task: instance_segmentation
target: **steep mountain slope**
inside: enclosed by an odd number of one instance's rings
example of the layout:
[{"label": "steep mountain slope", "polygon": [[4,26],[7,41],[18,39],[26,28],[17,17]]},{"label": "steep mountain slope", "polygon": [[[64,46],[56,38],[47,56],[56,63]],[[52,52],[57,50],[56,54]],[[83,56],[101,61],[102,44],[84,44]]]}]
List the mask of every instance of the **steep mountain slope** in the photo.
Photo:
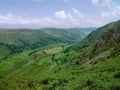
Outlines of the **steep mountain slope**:
[{"label": "steep mountain slope", "polygon": [[[96,38],[96,43],[91,44],[91,46],[90,46],[82,53],[80,57],[80,61],[87,59],[90,60],[87,64],[94,63],[100,60],[101,59],[105,59],[113,57],[117,56],[116,57],[120,55],[120,21],[119,21],[112,23],[112,25],[110,24],[109,23],[110,27],[111,28],[104,29],[104,26],[103,29],[104,31],[100,34],[98,40]],[[98,28],[97,32],[99,30]]]},{"label": "steep mountain slope", "polygon": [[116,27],[117,22],[113,27],[112,29],[108,30],[107,30],[104,32],[103,33],[100,38],[99,40],[94,47],[93,57],[97,55],[102,53],[103,52],[112,48],[114,48],[120,45],[120,22]]},{"label": "steep mountain slope", "polygon": [[[90,46],[95,44],[99,39],[101,35],[104,31],[112,29],[116,22],[113,22],[111,23],[110,23],[93,31],[85,38],[83,40],[69,48],[68,51],[70,50],[74,50],[79,51],[84,48],[86,48]],[[119,21],[116,23],[120,23],[120,21]]]},{"label": "steep mountain slope", "polygon": [[4,51],[0,53],[1,58],[6,58],[5,55],[8,56],[10,55],[8,54],[18,53],[23,51],[27,49],[33,49],[44,46],[49,44],[62,43],[66,43],[70,44],[74,42],[77,42],[78,40],[82,40],[87,34],[81,31],[82,30],[74,29],[76,30],[72,29],[62,29],[51,28],[47,28],[43,29],[0,29],[0,51]]}]

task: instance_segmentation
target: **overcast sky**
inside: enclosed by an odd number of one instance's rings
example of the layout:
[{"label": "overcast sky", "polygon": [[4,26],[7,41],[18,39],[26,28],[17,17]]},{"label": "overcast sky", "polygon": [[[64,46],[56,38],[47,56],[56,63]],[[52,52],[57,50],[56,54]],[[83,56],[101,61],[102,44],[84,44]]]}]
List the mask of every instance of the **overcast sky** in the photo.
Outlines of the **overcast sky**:
[{"label": "overcast sky", "polygon": [[118,20],[120,19],[120,0],[0,0],[0,28],[37,28],[54,27],[61,28],[80,27],[98,27],[106,24],[107,23]]}]

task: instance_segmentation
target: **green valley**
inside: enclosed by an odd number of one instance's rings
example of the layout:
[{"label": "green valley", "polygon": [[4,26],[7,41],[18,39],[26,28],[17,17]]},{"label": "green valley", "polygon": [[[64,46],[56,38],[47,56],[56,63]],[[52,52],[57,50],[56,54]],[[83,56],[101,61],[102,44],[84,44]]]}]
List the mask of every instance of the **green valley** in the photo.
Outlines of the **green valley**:
[{"label": "green valley", "polygon": [[76,28],[66,29],[46,28],[37,30],[31,29],[0,29],[0,90],[119,90],[120,88],[120,21],[116,21],[108,24],[104,26],[97,29],[95,28]]},{"label": "green valley", "polygon": [[5,59],[12,55],[12,54],[19,53],[23,52],[25,50],[34,49],[49,45],[50,44],[57,44],[62,43],[71,44],[75,42],[77,42],[81,40],[87,35],[86,32],[85,32],[81,29],[74,29],[76,30],[69,29],[65,29],[49,28],[45,28],[43,29],[0,29],[0,60]]}]

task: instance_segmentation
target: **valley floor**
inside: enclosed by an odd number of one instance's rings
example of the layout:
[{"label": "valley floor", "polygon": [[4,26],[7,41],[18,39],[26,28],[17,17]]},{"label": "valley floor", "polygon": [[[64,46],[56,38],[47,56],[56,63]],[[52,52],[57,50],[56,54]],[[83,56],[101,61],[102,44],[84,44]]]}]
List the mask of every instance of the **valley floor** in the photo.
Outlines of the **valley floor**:
[{"label": "valley floor", "polygon": [[[46,49],[42,49],[34,51],[28,50],[22,53],[12,56],[4,61],[0,62],[0,90],[119,90],[120,88],[120,64],[119,59],[120,61],[120,56],[106,60],[107,59],[100,60],[99,63],[96,63],[91,66],[87,67],[82,67],[82,62],[79,66],[75,63],[77,57],[78,59],[79,53],[72,51],[68,53],[61,52],[63,51],[63,47],[58,46],[56,47],[50,47]],[[50,60],[54,53],[54,60]],[[64,47],[65,49],[67,46]]]}]

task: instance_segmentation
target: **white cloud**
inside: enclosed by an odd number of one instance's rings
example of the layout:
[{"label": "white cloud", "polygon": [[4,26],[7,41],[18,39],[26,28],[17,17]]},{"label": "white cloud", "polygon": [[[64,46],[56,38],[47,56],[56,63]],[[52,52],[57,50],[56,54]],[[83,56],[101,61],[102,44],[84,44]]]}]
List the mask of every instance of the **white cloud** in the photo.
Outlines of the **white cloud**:
[{"label": "white cloud", "polygon": [[95,5],[99,5],[99,0],[91,0],[91,2]]},{"label": "white cloud", "polygon": [[64,10],[59,10],[61,11],[57,11],[54,13],[55,17],[54,19],[59,22],[59,25],[57,26],[61,27],[59,26],[64,27],[70,27],[71,25],[71,27],[76,25],[77,21],[77,19],[71,14],[73,13],[68,13]]},{"label": "white cloud", "polygon": [[98,7],[100,7],[104,9],[105,8],[107,9],[101,12],[101,16],[99,17],[106,19],[116,19],[114,20],[120,19],[120,6],[116,6],[115,3],[116,3],[115,0],[91,0],[92,3]]},{"label": "white cloud", "polygon": [[105,18],[111,18],[120,19],[120,6],[116,6],[118,7],[111,8],[109,11],[105,12],[104,12],[100,15]]},{"label": "white cloud", "polygon": [[[58,11],[55,12],[53,16],[49,17],[45,17],[40,19],[38,18],[27,18],[19,16],[14,15],[11,13],[10,13],[6,15],[0,15],[0,22],[1,24],[14,25],[26,27],[31,27],[35,28],[40,27],[80,27],[91,26],[91,22],[93,25],[98,25],[98,23],[96,24],[97,23],[92,21],[92,20],[88,22],[87,19],[83,18],[87,16],[81,17],[82,16],[78,17],[76,17],[79,15],[80,14],[74,13],[76,12],[76,9],[74,9],[74,10],[75,12],[73,13],[74,12],[68,13],[64,10]],[[89,17],[90,19],[92,18],[90,17]],[[73,12],[73,9],[71,9],[72,10]],[[77,16],[74,16],[76,15],[77,15]],[[92,19],[94,19],[93,17]]]},{"label": "white cloud", "polygon": [[70,14],[72,13],[67,13],[63,10],[59,11],[57,11],[54,13],[57,18],[58,19],[71,21],[76,21],[76,19]]},{"label": "white cloud", "polygon": [[0,14],[0,24],[9,25],[13,25],[18,26],[38,28],[43,27],[60,27],[64,28],[71,27],[82,27],[101,26],[112,21],[120,19],[120,6],[115,7],[111,8],[110,9],[110,6],[108,10],[103,12],[104,11],[97,13],[99,14],[92,14],[92,15],[84,13],[80,10],[75,8],[73,8],[72,7],[71,12],[65,11],[66,10],[55,11],[52,16],[40,18],[28,18],[20,16],[15,15],[11,13],[9,13],[6,15],[4,15]]},{"label": "white cloud", "polygon": [[53,27],[59,24],[59,22],[50,17],[45,17],[40,19],[38,18],[27,18],[19,16],[14,15],[11,13],[6,14],[8,15],[1,15],[0,13],[0,24],[15,25],[22,26],[27,27],[25,26],[30,27],[28,26],[32,27],[36,27],[34,28],[41,27],[52,27],[53,25]]},{"label": "white cloud", "polygon": [[42,19],[42,24],[43,22],[44,26],[49,26],[54,25],[52,26],[57,25],[60,23],[58,21],[54,20],[49,17],[46,17]]},{"label": "white cloud", "polygon": [[87,22],[90,23],[91,26],[99,26],[103,24],[104,23],[98,20],[91,19],[87,19]]},{"label": "white cloud", "polygon": [[0,15],[0,23],[14,24],[24,24],[22,25],[26,24],[24,25],[29,24],[33,24],[34,23],[35,24],[40,23],[42,22],[38,19],[32,18],[24,18],[20,16],[16,16],[11,13],[10,13],[6,15]]},{"label": "white cloud", "polygon": [[80,18],[84,18],[84,14],[79,10],[75,8],[72,9],[72,10],[74,14],[78,16]]},{"label": "white cloud", "polygon": [[67,15],[64,10],[60,10],[62,11],[56,11],[55,13],[56,17],[63,19],[67,17]]},{"label": "white cloud", "polygon": [[[96,5],[96,9],[97,7],[102,8],[100,12],[99,10],[98,16],[100,16],[94,19],[100,21],[104,22],[103,23],[103,24],[108,23],[112,21],[114,21],[120,19],[120,6],[116,6],[115,4],[117,3],[116,0],[91,0],[91,2],[92,2],[95,7]],[[99,19],[100,17],[101,19],[102,20]]]},{"label": "white cloud", "polygon": [[111,8],[111,7],[114,3],[113,0],[92,0],[90,1],[94,4],[93,5],[102,7],[106,7]]},{"label": "white cloud", "polygon": [[110,18],[111,15],[110,12],[104,12],[100,15],[105,18]]}]

